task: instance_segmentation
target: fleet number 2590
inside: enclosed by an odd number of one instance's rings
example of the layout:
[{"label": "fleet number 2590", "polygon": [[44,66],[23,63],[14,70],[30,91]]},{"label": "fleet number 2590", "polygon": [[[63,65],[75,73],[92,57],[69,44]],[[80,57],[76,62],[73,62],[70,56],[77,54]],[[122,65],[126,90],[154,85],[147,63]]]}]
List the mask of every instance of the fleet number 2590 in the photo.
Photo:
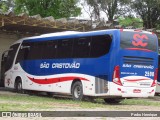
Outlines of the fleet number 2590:
[{"label": "fleet number 2590", "polygon": [[154,76],[154,72],[146,71],[145,72],[145,76],[149,77],[153,77]]}]

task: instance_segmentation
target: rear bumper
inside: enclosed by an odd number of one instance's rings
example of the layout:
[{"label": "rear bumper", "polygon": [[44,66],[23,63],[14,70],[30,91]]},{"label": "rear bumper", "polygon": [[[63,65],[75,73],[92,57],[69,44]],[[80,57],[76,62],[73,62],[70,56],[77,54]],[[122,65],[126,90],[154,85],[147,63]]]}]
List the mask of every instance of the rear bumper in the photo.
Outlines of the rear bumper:
[{"label": "rear bumper", "polygon": [[130,87],[120,86],[116,84],[115,84],[112,82],[110,82],[110,84],[109,95],[114,96],[125,97],[123,98],[130,97],[153,97],[155,94],[156,87],[145,87],[147,88],[143,87]]},{"label": "rear bumper", "polygon": [[122,97],[153,97],[155,93],[155,87],[147,88],[142,88],[130,87],[126,87],[122,89],[121,93]]}]

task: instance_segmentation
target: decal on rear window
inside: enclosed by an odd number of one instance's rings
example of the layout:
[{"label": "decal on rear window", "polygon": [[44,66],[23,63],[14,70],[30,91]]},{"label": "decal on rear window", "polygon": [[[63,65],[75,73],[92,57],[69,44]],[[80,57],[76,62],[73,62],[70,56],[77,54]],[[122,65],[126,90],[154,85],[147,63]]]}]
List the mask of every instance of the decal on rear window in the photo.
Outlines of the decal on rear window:
[{"label": "decal on rear window", "polygon": [[120,45],[122,49],[136,50],[151,51],[157,51],[157,40],[156,35],[152,34],[151,34],[142,33],[138,32],[124,31],[122,32],[121,33],[121,40]]}]

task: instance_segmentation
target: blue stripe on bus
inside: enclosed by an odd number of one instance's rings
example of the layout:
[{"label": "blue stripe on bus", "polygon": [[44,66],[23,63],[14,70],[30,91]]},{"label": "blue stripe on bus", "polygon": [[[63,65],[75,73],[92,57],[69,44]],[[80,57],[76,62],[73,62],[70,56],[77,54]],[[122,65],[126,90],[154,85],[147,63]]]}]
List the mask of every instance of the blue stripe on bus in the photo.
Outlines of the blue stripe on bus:
[{"label": "blue stripe on bus", "polygon": [[[90,75],[95,76],[102,74],[100,75],[106,75],[104,74],[109,73],[109,68],[108,70],[107,66],[109,66],[109,62],[102,58],[100,63],[100,60],[92,59],[85,59],[81,58],[83,59],[63,59],[45,60],[26,60],[20,63],[24,71],[32,75],[41,76],[47,75],[51,75],[65,73],[77,73]],[[55,64],[60,66],[55,68]],[[49,63],[49,68],[48,66]],[[79,65],[80,63],[80,67]],[[105,65],[106,67],[104,67]]]}]

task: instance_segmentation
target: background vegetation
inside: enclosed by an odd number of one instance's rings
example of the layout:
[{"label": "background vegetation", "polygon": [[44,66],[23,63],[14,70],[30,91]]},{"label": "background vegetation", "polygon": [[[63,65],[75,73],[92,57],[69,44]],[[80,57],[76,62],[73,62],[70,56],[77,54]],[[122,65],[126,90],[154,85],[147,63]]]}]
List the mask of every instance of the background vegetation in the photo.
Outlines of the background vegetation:
[{"label": "background vegetation", "polygon": [[[81,13],[81,9],[84,8],[88,8],[85,10],[89,15],[91,20],[95,20],[100,21],[104,18],[108,18],[108,21],[112,21],[116,19],[120,20],[120,24],[124,25],[125,26],[134,24],[135,26],[140,27],[142,26],[147,29],[151,28],[155,28],[160,29],[160,0],[0,0],[0,8],[1,12],[4,12],[11,11],[17,14],[24,13],[26,13],[30,15],[34,15],[39,14],[43,17],[52,16],[57,19],[57,18],[61,18],[65,17],[66,18],[79,16]],[[80,3],[82,7],[79,7]],[[102,17],[102,12],[104,13]]]}]

